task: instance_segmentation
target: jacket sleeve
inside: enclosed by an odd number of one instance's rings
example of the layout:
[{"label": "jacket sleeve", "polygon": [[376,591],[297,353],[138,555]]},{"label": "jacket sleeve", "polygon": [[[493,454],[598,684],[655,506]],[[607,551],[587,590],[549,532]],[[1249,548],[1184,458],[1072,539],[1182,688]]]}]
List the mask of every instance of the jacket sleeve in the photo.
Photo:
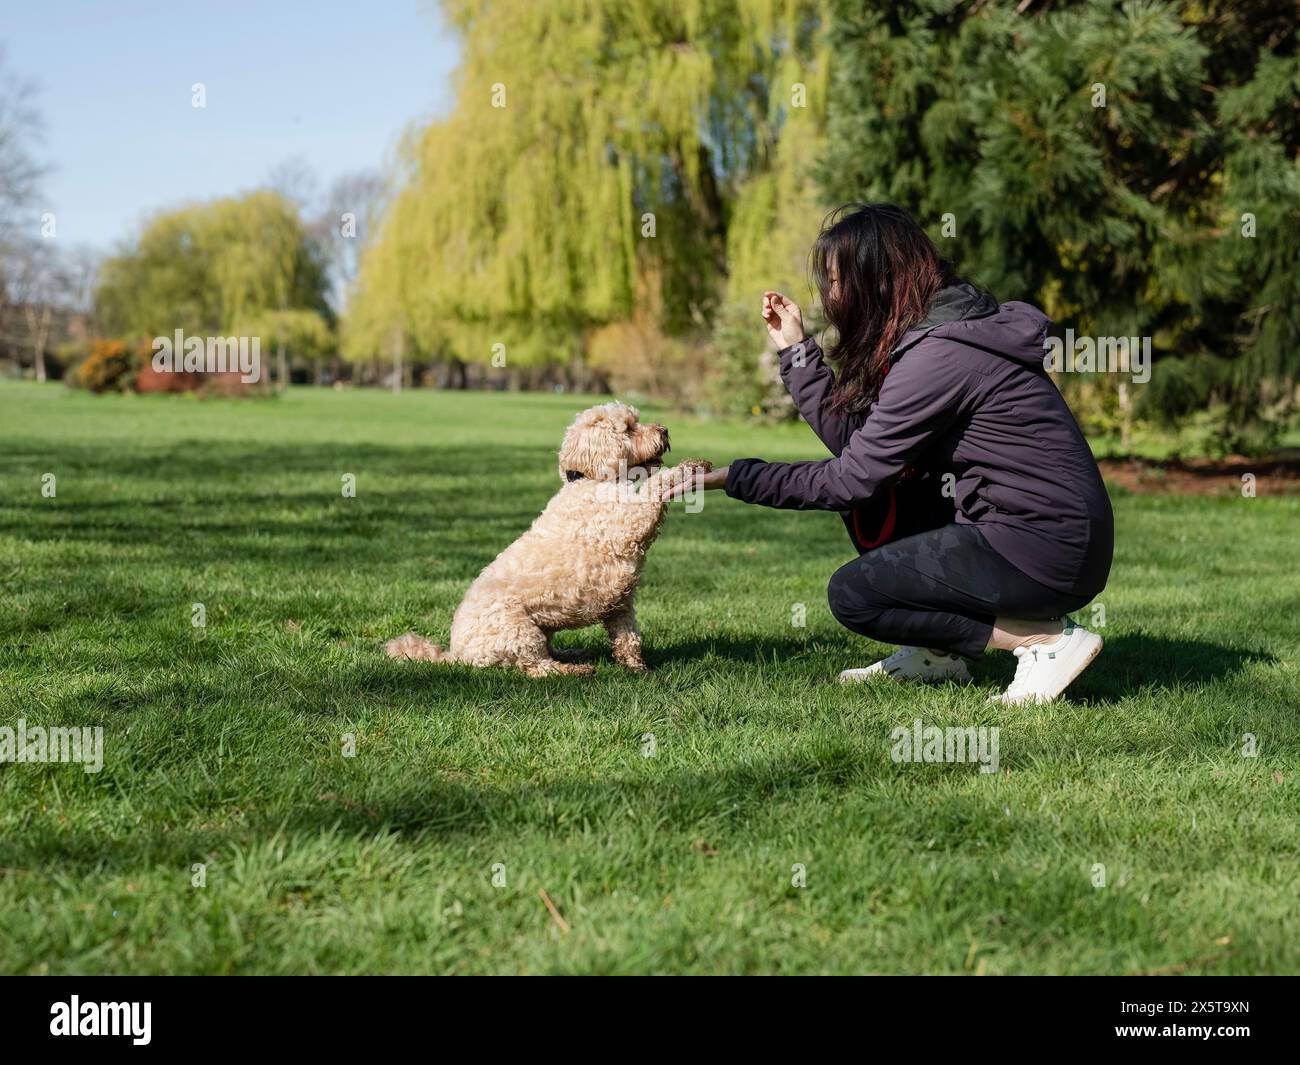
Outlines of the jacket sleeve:
[{"label": "jacket sleeve", "polygon": [[943,358],[942,348],[932,353],[923,344],[905,355],[887,376],[872,411],[837,457],[821,461],[770,463],[755,458],[732,461],[725,485],[726,494],[743,501],[783,509],[820,509],[844,511],[869,501],[877,491],[889,484],[939,436],[946,432],[964,412],[968,371]]},{"label": "jacket sleeve", "polygon": [[830,408],[831,395],[834,385],[834,375],[825,362],[822,350],[815,339],[808,337],[799,343],[783,349],[779,354],[781,378],[800,414],[833,455],[840,455],[853,433],[856,421],[847,415],[832,412]]}]

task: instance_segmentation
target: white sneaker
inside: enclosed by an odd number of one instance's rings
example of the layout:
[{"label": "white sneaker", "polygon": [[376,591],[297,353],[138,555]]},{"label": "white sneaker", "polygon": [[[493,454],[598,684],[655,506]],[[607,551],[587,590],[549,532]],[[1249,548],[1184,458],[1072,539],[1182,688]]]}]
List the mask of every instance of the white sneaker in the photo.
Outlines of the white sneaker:
[{"label": "white sneaker", "polygon": [[901,646],[898,651],[883,660],[864,668],[843,670],[838,676],[841,683],[861,682],[880,677],[887,677],[899,682],[919,681],[930,683],[941,683],[947,681],[966,683],[972,680],[965,660],[957,655],[939,654],[924,648]]},{"label": "white sneaker", "polygon": [[1013,705],[1023,705],[1050,701],[1058,697],[1098,655],[1104,645],[1101,637],[1085,629],[1066,618],[1064,631],[1059,639],[1051,643],[1017,648],[1013,651],[1018,660],[1016,674],[1005,693],[991,697],[990,701]]}]

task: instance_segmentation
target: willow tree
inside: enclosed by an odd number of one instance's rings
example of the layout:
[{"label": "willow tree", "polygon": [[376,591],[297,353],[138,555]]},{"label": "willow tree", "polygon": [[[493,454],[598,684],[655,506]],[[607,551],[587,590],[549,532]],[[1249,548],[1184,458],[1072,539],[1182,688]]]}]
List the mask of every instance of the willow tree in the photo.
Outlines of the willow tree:
[{"label": "willow tree", "polygon": [[727,291],[729,255],[739,255],[749,274],[766,253],[775,264],[791,257],[773,229],[783,194],[795,190],[790,209],[805,208],[807,154],[782,153],[783,138],[799,128],[798,143],[811,153],[823,121],[825,92],[824,3],[817,0],[562,0],[446,1],[443,9],[464,40],[452,113],[409,137],[403,150],[400,189],[363,261],[345,332],[345,351],[355,358],[386,356],[398,337],[407,339],[410,351],[513,366],[562,361],[579,352],[592,327],[631,319],[638,308],[654,307],[655,327],[676,335],[706,327]]},{"label": "willow tree", "polygon": [[240,197],[221,199],[154,215],[135,241],[104,262],[95,295],[96,311],[105,330],[112,335],[135,336],[169,335],[178,328],[196,336],[244,332],[267,312],[297,310],[327,315],[325,271],[319,250],[309,238],[294,206],[276,192],[258,191]]}]

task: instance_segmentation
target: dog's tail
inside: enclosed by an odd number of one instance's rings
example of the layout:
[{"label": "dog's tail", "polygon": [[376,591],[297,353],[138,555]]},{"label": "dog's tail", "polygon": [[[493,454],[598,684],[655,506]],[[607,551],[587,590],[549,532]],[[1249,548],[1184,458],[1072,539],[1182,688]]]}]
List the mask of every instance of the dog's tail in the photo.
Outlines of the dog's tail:
[{"label": "dog's tail", "polygon": [[451,660],[451,655],[441,647],[434,644],[426,638],[412,632],[388,641],[385,645],[385,651],[388,656],[394,658],[438,662],[446,662]]}]

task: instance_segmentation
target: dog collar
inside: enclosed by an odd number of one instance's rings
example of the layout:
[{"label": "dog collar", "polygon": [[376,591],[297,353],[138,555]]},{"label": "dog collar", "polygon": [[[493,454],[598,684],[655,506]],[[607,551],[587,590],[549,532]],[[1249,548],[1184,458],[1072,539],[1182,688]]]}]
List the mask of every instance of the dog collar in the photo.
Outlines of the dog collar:
[{"label": "dog collar", "polygon": [[579,471],[573,470],[566,470],[565,475],[566,481],[570,483],[584,478],[584,474]]}]

